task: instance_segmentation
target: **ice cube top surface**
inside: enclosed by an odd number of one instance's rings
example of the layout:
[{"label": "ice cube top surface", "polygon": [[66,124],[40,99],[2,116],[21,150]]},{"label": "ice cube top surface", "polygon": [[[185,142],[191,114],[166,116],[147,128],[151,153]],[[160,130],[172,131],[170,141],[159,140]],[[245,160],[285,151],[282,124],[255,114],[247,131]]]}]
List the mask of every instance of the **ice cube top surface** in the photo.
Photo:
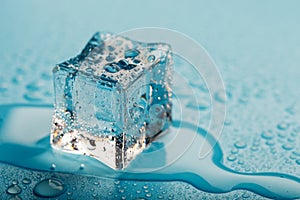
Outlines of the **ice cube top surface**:
[{"label": "ice cube top surface", "polygon": [[119,87],[126,88],[144,72],[144,70],[148,70],[160,62],[166,60],[170,52],[170,47],[168,44],[160,43],[145,43],[134,41],[122,36],[109,33],[101,33],[97,32],[90,40],[81,53],[76,57],[58,65],[56,69],[61,67],[76,70],[96,80],[102,81],[103,86],[112,87],[118,86]]},{"label": "ice cube top surface", "polygon": [[139,154],[154,137],[168,128],[171,117],[171,80],[172,59],[170,46],[162,43],[143,43],[131,40],[125,37],[108,33],[96,33],[91,39],[81,53],[76,57],[57,65],[54,69],[55,111],[53,118],[53,124],[51,132],[51,143],[54,148],[72,153],[82,154],[94,157],[114,169],[123,169]]}]

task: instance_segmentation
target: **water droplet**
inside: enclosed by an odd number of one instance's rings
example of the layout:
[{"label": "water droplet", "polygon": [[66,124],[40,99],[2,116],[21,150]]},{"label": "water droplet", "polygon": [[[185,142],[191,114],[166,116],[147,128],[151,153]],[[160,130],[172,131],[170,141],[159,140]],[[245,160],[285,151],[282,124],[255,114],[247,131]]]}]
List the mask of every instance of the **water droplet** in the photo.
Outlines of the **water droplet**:
[{"label": "water droplet", "polygon": [[106,57],[106,61],[110,62],[114,61],[116,57],[113,55],[109,55]]},{"label": "water droplet", "polygon": [[284,130],[288,129],[289,125],[287,123],[283,122],[282,122],[278,124],[277,127],[279,130]]},{"label": "water droplet", "polygon": [[114,64],[106,65],[105,64],[104,68],[107,72],[111,73],[115,73],[119,71],[120,70],[119,66],[113,63]]},{"label": "water droplet", "polygon": [[125,54],[125,58],[134,58],[140,54],[140,52],[136,49],[128,49],[130,50],[126,50],[124,54]]},{"label": "water droplet", "polygon": [[151,56],[148,56],[147,60],[150,62],[154,62],[155,58],[155,56],[153,55],[149,55]]},{"label": "water droplet", "polygon": [[146,197],[150,198],[152,196],[151,193],[147,193],[146,196]]},{"label": "water droplet", "polygon": [[188,108],[200,110],[205,110],[209,108],[210,104],[210,102],[205,100],[200,100],[199,102],[191,101],[187,103],[186,107]]},{"label": "water droplet", "polygon": [[229,155],[228,157],[227,155],[227,160],[231,162],[235,161],[237,159],[235,155]]},{"label": "water droplet", "polygon": [[83,164],[82,165],[81,163],[80,168],[82,171],[85,167],[85,165]]},{"label": "water droplet", "polygon": [[57,169],[56,168],[56,166],[53,162],[53,165],[52,163],[50,169],[53,170]]},{"label": "water droplet", "polygon": [[10,194],[14,195],[18,194],[22,192],[22,190],[18,185],[14,184],[10,186],[9,186],[6,191],[9,195]]},{"label": "water droplet", "polygon": [[35,81],[37,82],[32,82],[27,84],[26,87],[27,90],[30,91],[36,91],[41,90],[39,89],[43,87],[43,84],[41,82]]},{"label": "water droplet", "polygon": [[260,149],[256,146],[252,146],[251,148],[251,152],[252,150],[254,152],[259,150]]},{"label": "water droplet", "polygon": [[265,144],[269,146],[274,146],[275,142],[271,140],[268,140]]},{"label": "water droplet", "polygon": [[294,147],[290,144],[286,144],[282,145],[282,148],[285,150],[292,150],[293,148]]},{"label": "water droplet", "polygon": [[273,138],[274,136],[272,132],[270,131],[264,131],[261,135],[261,137],[267,140],[269,140]]},{"label": "water droplet", "polygon": [[11,197],[10,196],[9,200],[22,200],[22,198],[16,195]]},{"label": "water droplet", "polygon": [[31,180],[27,178],[24,178],[22,181],[22,183],[27,185],[31,183]]},{"label": "water droplet", "polygon": [[46,179],[36,184],[33,190],[34,194],[39,197],[49,198],[56,197],[64,193],[66,189],[62,181],[61,180],[50,178],[52,179]]},{"label": "water droplet", "polygon": [[239,149],[242,149],[247,147],[246,143],[242,141],[239,141],[235,143],[234,146]]},{"label": "water droplet", "polygon": [[42,97],[40,93],[36,91],[32,92],[33,91],[28,91],[30,92],[25,93],[23,97],[24,97],[24,99],[28,101],[32,101],[36,102],[37,101],[41,101],[42,99]]},{"label": "water droplet", "polygon": [[220,103],[225,103],[225,102],[227,99],[227,93],[226,95],[225,91],[221,90],[223,91],[219,91],[215,93],[214,98],[214,99]]},{"label": "water droplet", "polygon": [[7,91],[9,87],[8,84],[4,83],[0,83],[0,93],[3,93]]}]

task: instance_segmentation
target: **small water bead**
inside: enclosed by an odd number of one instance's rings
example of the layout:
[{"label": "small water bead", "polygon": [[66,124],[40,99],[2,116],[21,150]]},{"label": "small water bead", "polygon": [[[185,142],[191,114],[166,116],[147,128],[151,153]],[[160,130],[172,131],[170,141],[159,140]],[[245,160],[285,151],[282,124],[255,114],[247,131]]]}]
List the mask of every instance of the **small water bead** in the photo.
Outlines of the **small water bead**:
[{"label": "small water bead", "polygon": [[9,87],[7,83],[0,83],[0,93],[3,93],[7,91]]},{"label": "small water bead", "polygon": [[8,194],[15,195],[19,194],[23,191],[22,190],[17,184],[12,184],[12,185],[8,187],[6,191]]},{"label": "small water bead", "polygon": [[234,148],[231,150],[232,155],[233,154],[236,154],[240,151],[238,149]]},{"label": "small water bead", "polygon": [[275,144],[275,142],[271,140],[268,140],[268,142],[267,140],[265,144],[269,146],[274,146]]},{"label": "small water bead", "polygon": [[277,133],[278,137],[283,138],[287,137],[286,136],[286,133],[284,132],[279,132]]},{"label": "small water bead", "polygon": [[239,149],[242,149],[247,147],[247,144],[246,143],[242,141],[239,141],[235,143],[234,146]]},{"label": "small water bead", "polygon": [[289,128],[289,124],[285,123],[286,122],[282,122],[277,125],[277,129],[281,130],[285,130]]},{"label": "small water bead", "polygon": [[125,58],[134,58],[140,54],[140,52],[136,49],[128,49],[130,50],[126,50],[124,54]]},{"label": "small water bead", "polygon": [[273,137],[274,139],[274,134],[270,131],[264,131],[261,135],[262,138],[268,140],[272,139]]},{"label": "small water bead", "polygon": [[38,81],[33,81],[35,82],[31,82],[26,85],[26,89],[29,91],[36,91],[41,90],[39,89],[43,87],[43,86],[42,82]]},{"label": "small water bead", "polygon": [[235,155],[229,155],[228,157],[227,155],[227,160],[231,162],[235,161],[237,159]]},{"label": "small water bead", "polygon": [[295,155],[295,156],[299,156],[300,158],[300,152],[294,151],[291,153]]},{"label": "small water bead", "polygon": [[260,149],[256,146],[252,146],[251,149],[251,151],[255,152],[259,150]]},{"label": "small water bead", "polygon": [[152,196],[151,193],[147,193],[145,196],[149,198]]},{"label": "small water bead", "polygon": [[42,100],[42,96],[39,92],[35,91],[28,91],[30,92],[26,92],[23,96],[24,99],[31,102],[37,102]]},{"label": "small water bead", "polygon": [[105,65],[104,68],[107,72],[111,73],[115,73],[119,71],[120,69],[118,65],[114,64],[109,64],[111,65]]},{"label": "small water bead", "polygon": [[150,62],[154,62],[155,58],[155,56],[153,55],[149,55],[147,59],[149,63]]},{"label": "small water bead", "polygon": [[218,102],[223,104],[231,97],[231,93],[223,91],[223,90],[219,91],[214,94],[214,99]]},{"label": "small water bead", "polygon": [[22,181],[23,184],[28,185],[32,182],[30,179],[26,178],[25,177]]},{"label": "small water bead", "polygon": [[85,165],[83,164],[82,165],[81,163],[80,168],[82,171],[85,167]]},{"label": "small water bead", "polygon": [[53,162],[53,165],[52,163],[50,169],[53,170],[57,169],[56,168],[56,166]]},{"label": "small water bead", "polygon": [[111,62],[115,60],[116,58],[116,56],[112,55],[108,55],[105,59],[106,61]]},{"label": "small water bead", "polygon": [[293,145],[289,144],[286,144],[282,145],[282,147],[283,149],[288,151],[293,149]]},{"label": "small water bead", "polygon": [[22,198],[16,195],[11,197],[7,200],[22,200]]},{"label": "small water bead", "polygon": [[34,194],[39,197],[50,198],[51,198],[59,196],[65,192],[66,190],[64,183],[61,180],[52,178],[51,179],[47,179],[43,180],[36,184],[33,190]]}]

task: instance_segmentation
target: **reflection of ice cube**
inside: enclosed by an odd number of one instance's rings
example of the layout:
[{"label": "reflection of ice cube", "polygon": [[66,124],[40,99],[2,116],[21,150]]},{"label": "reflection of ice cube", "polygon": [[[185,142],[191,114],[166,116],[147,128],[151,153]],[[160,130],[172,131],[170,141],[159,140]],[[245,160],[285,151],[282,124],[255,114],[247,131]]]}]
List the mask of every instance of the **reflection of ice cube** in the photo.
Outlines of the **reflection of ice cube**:
[{"label": "reflection of ice cube", "polygon": [[172,59],[169,45],[161,43],[143,43],[130,40],[124,37],[107,33],[96,33],[78,56],[56,66],[53,71],[54,75],[55,99],[55,110],[51,135],[51,143],[54,148],[70,152],[92,156],[113,168],[118,169],[125,168],[134,157],[143,150],[150,141],[157,135],[168,128],[171,117],[171,79]]}]

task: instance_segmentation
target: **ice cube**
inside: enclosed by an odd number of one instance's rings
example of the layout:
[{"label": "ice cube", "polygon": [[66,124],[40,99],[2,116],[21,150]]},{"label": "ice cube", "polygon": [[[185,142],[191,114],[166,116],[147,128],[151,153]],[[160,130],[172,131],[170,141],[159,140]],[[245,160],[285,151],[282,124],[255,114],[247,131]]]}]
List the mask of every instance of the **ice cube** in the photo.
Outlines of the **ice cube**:
[{"label": "ice cube", "polygon": [[55,94],[55,111],[53,117],[53,124],[51,132],[51,147],[64,151],[91,156],[101,161],[110,167],[116,169],[123,169],[158,135],[166,131],[170,123],[171,117],[171,100],[172,58],[170,46],[163,43],[144,43],[131,40],[125,37],[108,33],[96,33],[78,56],[58,65],[53,69]]}]

